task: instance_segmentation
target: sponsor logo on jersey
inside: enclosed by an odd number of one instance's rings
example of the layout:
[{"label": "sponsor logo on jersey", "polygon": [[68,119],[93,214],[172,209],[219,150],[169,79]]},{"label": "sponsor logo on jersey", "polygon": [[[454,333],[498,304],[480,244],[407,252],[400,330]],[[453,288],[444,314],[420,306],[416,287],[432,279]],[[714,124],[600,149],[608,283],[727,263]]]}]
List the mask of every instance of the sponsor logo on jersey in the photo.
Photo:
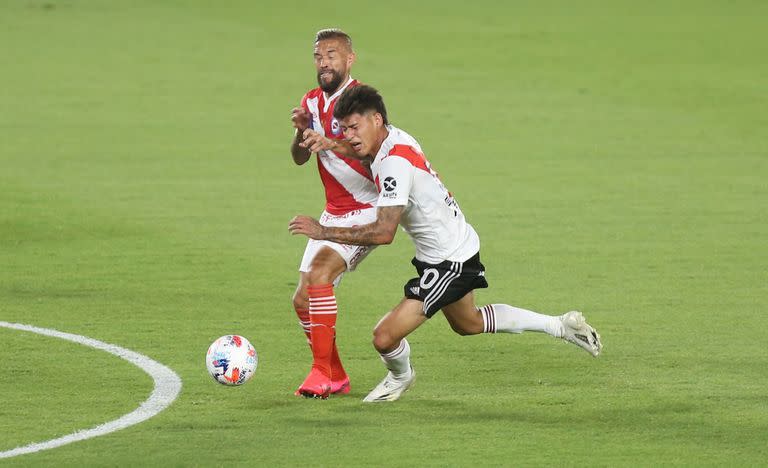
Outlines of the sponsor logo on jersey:
[{"label": "sponsor logo on jersey", "polygon": [[384,198],[396,198],[398,195],[396,191],[397,183],[396,179],[392,177],[386,177],[383,182],[382,185],[384,192],[382,196]]},{"label": "sponsor logo on jersey", "polygon": [[338,135],[341,134],[341,130],[339,122],[334,118],[333,117],[331,124],[331,130],[334,135]]},{"label": "sponsor logo on jersey", "polygon": [[420,287],[416,286],[417,287],[411,287],[410,290],[414,295],[419,295],[420,291]]},{"label": "sponsor logo on jersey", "polygon": [[397,181],[392,177],[386,177],[383,182],[383,187],[386,192],[391,192],[395,190],[397,186]]}]

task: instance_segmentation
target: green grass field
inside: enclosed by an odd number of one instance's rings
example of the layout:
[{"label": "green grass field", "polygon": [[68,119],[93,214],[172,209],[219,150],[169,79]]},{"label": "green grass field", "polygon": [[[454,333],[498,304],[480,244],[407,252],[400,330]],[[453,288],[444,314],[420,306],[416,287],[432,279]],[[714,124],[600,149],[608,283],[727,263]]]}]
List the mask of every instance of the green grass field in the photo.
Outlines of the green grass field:
[{"label": "green grass field", "polygon": [[[172,368],[183,378],[183,391],[173,406],[144,423],[102,437],[1,461],[2,466],[228,466],[764,465],[768,459],[768,353],[766,343],[768,288],[768,4],[760,1],[476,2],[271,2],[7,0],[0,4],[0,319],[80,334],[138,351]],[[337,289],[339,347],[352,378],[352,394],[323,401],[300,400],[291,394],[309,369],[310,355],[290,304],[305,239],[288,235],[287,221],[297,213],[319,215],[324,199],[314,163],[296,168],[288,152],[291,109],[315,82],[310,52],[316,29],[339,25],[353,36],[359,59],[352,75],[382,90],[392,122],[415,136],[481,236],[490,289],[478,293],[480,303],[504,302],[553,314],[579,308],[603,335],[605,350],[599,359],[540,334],[457,337],[439,315],[410,338],[419,381],[403,400],[387,405],[364,405],[360,400],[385,374],[369,338],[377,319],[400,299],[414,249],[402,232],[392,246],[380,248]],[[109,354],[60,340],[0,327],[0,451],[61,436],[112,420],[136,408],[152,391],[152,380],[138,368]],[[207,376],[203,357],[210,342],[227,332],[248,336],[259,352],[260,366],[253,380],[240,389],[218,386]]]}]

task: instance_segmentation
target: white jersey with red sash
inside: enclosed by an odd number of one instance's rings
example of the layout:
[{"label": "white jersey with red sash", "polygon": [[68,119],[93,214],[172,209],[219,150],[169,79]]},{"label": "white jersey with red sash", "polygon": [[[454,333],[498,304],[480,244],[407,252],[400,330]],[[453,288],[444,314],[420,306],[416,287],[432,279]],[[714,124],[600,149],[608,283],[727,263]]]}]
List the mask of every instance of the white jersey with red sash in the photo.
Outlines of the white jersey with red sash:
[{"label": "white jersey with red sash", "polygon": [[[374,207],[378,195],[372,179],[368,172],[362,165],[359,160],[348,158],[329,150],[323,150],[318,155],[317,160],[320,176],[325,189],[326,201],[326,211],[333,215],[342,215],[352,211]],[[306,93],[300,105],[312,115],[311,128],[331,139],[342,139],[343,135],[339,123],[333,116],[335,104],[339,97],[347,87],[357,85],[357,81],[351,78],[334,95],[328,96],[318,87]]]},{"label": "white jersey with red sash", "polygon": [[440,180],[423,154],[420,145],[412,136],[393,126],[387,126],[389,134],[384,141],[373,162],[371,168],[379,193],[376,207],[395,206],[405,206],[400,224],[413,240],[416,250],[415,259],[431,264],[438,264],[444,261],[464,262],[479,252],[480,244],[479,237],[473,228],[466,220],[456,201]]}]

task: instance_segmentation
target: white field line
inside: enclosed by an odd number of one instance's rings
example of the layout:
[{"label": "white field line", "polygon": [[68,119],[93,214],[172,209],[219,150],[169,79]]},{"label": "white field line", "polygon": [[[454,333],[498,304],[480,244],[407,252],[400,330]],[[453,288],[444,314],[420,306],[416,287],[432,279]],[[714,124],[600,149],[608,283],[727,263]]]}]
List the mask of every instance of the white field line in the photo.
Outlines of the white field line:
[{"label": "white field line", "polygon": [[75,442],[104,435],[142,422],[154,416],[169,406],[178,396],[182,386],[182,382],[178,375],[171,369],[143,355],[127,349],[83,336],[27,325],[0,321],[0,327],[25,331],[67,340],[110,353],[134,364],[151,376],[154,381],[154,388],[150,396],[135,410],[119,418],[86,430],[81,430],[62,437],[42,442],[35,443],[0,452],[0,459],[7,458],[54,448]]}]

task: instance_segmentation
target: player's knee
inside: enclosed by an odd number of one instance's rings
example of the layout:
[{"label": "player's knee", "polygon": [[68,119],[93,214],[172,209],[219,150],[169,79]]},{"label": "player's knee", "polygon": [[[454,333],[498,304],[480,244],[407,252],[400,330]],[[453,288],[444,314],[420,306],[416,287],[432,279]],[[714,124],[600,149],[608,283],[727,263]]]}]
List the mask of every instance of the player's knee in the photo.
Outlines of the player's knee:
[{"label": "player's knee", "polygon": [[318,285],[331,284],[335,278],[333,278],[330,270],[320,265],[313,265],[308,273],[309,285]]},{"label": "player's knee", "polygon": [[297,291],[293,294],[292,300],[293,306],[295,310],[303,310],[308,309],[309,304],[308,303],[308,298],[303,294]]},{"label": "player's knee", "polygon": [[394,336],[385,329],[380,327],[376,327],[373,332],[373,340],[372,342],[375,349],[380,353],[385,353],[393,350],[398,344],[399,340],[396,340]]}]

